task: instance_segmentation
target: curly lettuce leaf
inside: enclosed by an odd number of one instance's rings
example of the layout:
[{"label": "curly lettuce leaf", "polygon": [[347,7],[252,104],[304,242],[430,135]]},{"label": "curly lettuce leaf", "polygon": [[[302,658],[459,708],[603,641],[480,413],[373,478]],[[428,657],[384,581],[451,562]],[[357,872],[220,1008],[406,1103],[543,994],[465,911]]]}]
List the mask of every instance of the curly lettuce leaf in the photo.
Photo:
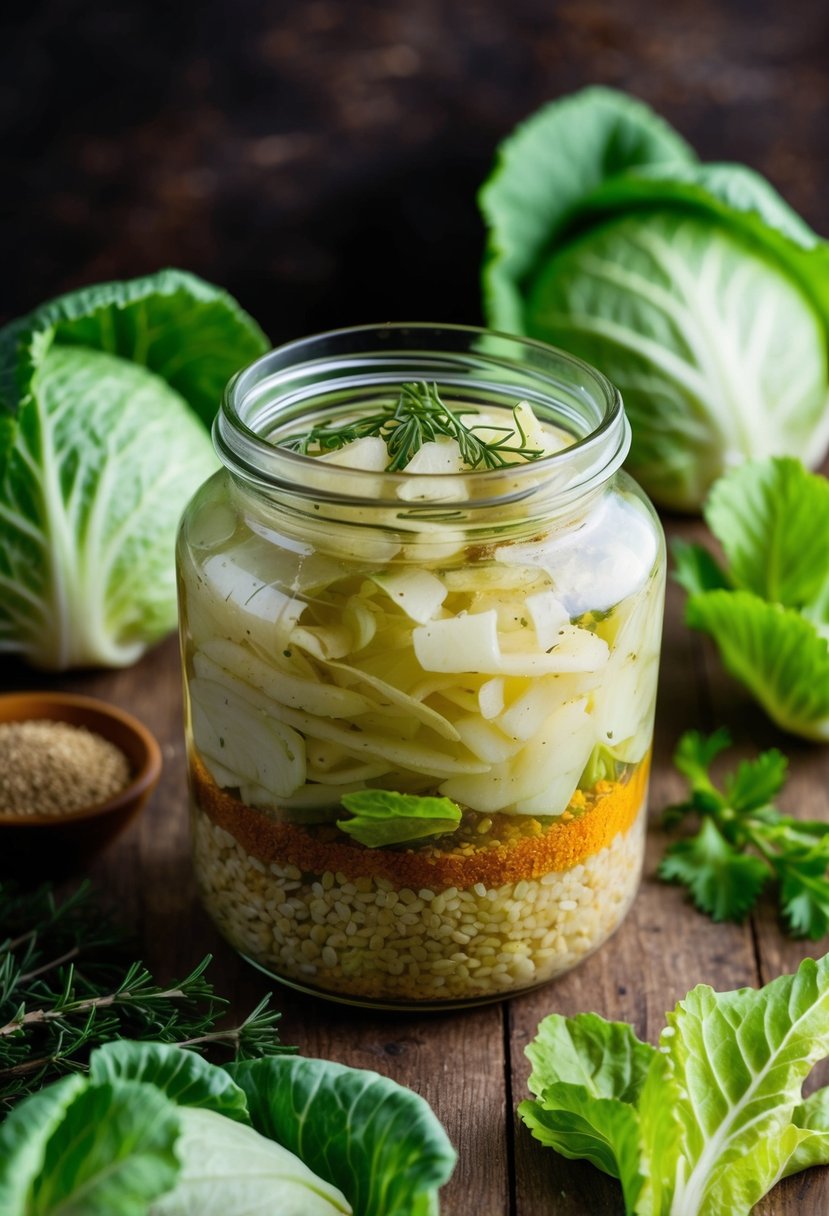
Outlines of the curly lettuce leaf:
[{"label": "curly lettuce leaf", "polygon": [[[676,1148],[676,1167],[671,1210],[692,1216],[744,1216],[787,1171],[794,1154],[810,1133],[793,1121],[801,1102],[801,1086],[815,1063],[829,1054],[829,960],[816,962],[806,958],[795,975],[785,975],[758,990],[745,989],[719,994],[703,984],[691,991],[669,1016],[659,1044],[667,1059],[681,1132]],[[814,1163],[829,1161],[829,1136],[824,1134],[812,1142]]]},{"label": "curly lettuce leaf", "polygon": [[0,651],[18,654],[36,666],[56,670],[84,666],[128,664],[176,625],[173,546],[180,513],[198,485],[217,468],[206,428],[230,374],[266,349],[261,331],[225,293],[183,272],[166,271],[136,281],[100,285],[61,297],[0,330]]},{"label": "curly lettuce leaf", "polygon": [[314,1172],[341,1190],[360,1216],[438,1216],[438,1189],[450,1178],[456,1158],[444,1130],[426,1102],[411,1091],[375,1073],[320,1060],[274,1057],[227,1066],[229,1073],[246,1094],[253,1127],[298,1155]]},{"label": "curly lettuce leaf", "polygon": [[795,975],[784,975],[762,988],[719,993],[704,984],[693,989],[668,1016],[657,1050],[637,1040],[630,1028],[607,1023],[596,1014],[545,1019],[527,1053],[534,1063],[530,1086],[538,1094],[537,1101],[521,1103],[520,1112],[535,1136],[567,1156],[584,1157],[621,1180],[626,1213],[639,1216],[744,1216],[783,1177],[813,1165],[829,1163],[829,1091],[823,1089],[804,1102],[800,1090],[814,1064],[829,1055],[829,956],[817,962],[806,958]]},{"label": "curly lettuce leaf", "polygon": [[635,1107],[655,1050],[639,1040],[627,1024],[607,1022],[597,1014],[587,1013],[568,1018],[553,1014],[541,1021],[536,1038],[525,1051],[534,1067],[527,1084],[538,1100],[521,1102],[517,1111],[536,1139],[571,1159],[586,1159],[612,1177],[621,1179],[629,1212],[644,1183],[639,1154],[639,1122]]}]

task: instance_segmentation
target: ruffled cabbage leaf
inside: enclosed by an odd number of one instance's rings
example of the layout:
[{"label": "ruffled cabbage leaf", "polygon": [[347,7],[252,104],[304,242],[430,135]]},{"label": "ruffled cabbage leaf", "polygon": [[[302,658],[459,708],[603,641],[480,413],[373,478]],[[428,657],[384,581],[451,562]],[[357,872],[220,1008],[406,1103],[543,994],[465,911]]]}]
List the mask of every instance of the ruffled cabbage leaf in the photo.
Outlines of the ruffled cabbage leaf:
[{"label": "ruffled cabbage leaf", "polygon": [[184,272],[170,270],[129,282],[98,285],[60,297],[0,330],[0,652],[18,654],[37,667],[58,670],[79,666],[127,665],[176,625],[173,545],[181,511],[199,484],[217,468],[207,430],[229,376],[267,349],[260,329],[227,294]]},{"label": "ruffled cabbage leaf", "polygon": [[600,367],[621,390],[634,434],[628,467],[657,501],[676,509],[697,510],[717,476],[743,459],[782,452],[818,464],[829,441],[827,401],[827,330],[829,326],[829,249],[759,175],[739,165],[702,165],[681,138],[643,104],[607,88],[592,88],[544,107],[505,141],[479,199],[489,234],[483,273],[485,312],[490,325],[552,342]]},{"label": "ruffled cabbage leaf", "polygon": [[253,1127],[298,1155],[315,1172],[341,1189],[359,1216],[438,1216],[438,1190],[452,1174],[456,1156],[443,1128],[423,1098],[372,1071],[354,1069],[328,1061],[303,1058],[271,1058],[228,1066],[234,1081],[245,1091]]},{"label": "ruffled cabbage leaf", "polygon": [[781,1178],[813,1165],[829,1163],[829,1090],[821,1090],[803,1102],[800,1089],[815,1063],[829,1055],[829,958],[804,960],[796,974],[782,976],[761,988],[718,993],[703,984],[691,990],[669,1015],[657,1049],[639,1041],[628,1026],[606,1022],[595,1013],[569,1018],[553,1015],[541,1022],[538,1035],[526,1050],[534,1066],[529,1085],[536,1098],[521,1103],[518,1111],[536,1138],[568,1157],[585,1158],[621,1182],[627,1216],[746,1216]]},{"label": "ruffled cabbage leaf", "polygon": [[325,1061],[285,1057],[287,1068],[272,1068],[275,1056],[219,1068],[192,1052],[170,1044],[118,1041],[92,1052],[87,1076],[68,1076],[21,1102],[0,1126],[0,1210],[4,1216],[209,1216],[264,1216],[277,1211],[283,1216],[439,1216],[438,1190],[452,1172],[456,1156],[441,1125],[424,1099],[385,1077]]}]

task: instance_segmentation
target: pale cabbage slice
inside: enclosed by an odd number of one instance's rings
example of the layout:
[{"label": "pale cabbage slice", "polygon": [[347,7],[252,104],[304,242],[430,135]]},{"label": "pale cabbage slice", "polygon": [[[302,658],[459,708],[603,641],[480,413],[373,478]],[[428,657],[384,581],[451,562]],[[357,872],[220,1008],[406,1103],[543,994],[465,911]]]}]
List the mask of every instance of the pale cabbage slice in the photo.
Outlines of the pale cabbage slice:
[{"label": "pale cabbage slice", "polygon": [[308,774],[313,781],[322,785],[333,786],[338,786],[346,784],[359,785],[383,775],[389,771],[388,762],[362,763],[353,760],[351,764],[332,772],[323,772],[309,767]]},{"label": "pale cabbage slice", "polygon": [[[253,704],[225,683],[197,676],[189,682],[190,708],[194,745],[217,784],[261,787],[271,799],[294,793],[305,781],[306,772],[304,739],[295,729]],[[227,780],[230,773],[235,777],[232,783]],[[214,773],[213,762],[218,762]]]},{"label": "pale cabbage slice", "polygon": [[388,452],[384,440],[378,436],[364,436],[353,441],[336,450],[324,454],[315,458],[326,463],[371,472],[384,472],[389,462]]},{"label": "pale cabbage slice", "polygon": [[222,639],[214,639],[204,644],[194,655],[193,662],[196,673],[219,680],[218,672],[205,670],[204,657],[210,660],[219,668],[236,675],[239,679],[265,693],[268,698],[316,715],[339,718],[353,718],[374,709],[374,703],[358,692],[341,688],[334,684],[313,681],[293,676],[268,664],[238,644]]},{"label": "pale cabbage slice", "polygon": [[658,535],[644,507],[625,496],[617,495],[608,498],[586,525],[565,535],[554,530],[536,541],[499,546],[495,551],[495,561],[524,568],[535,566],[548,575],[556,592],[573,618],[587,611],[606,611],[622,600],[637,593],[645,584],[656,560],[659,542]]},{"label": "pale cabbage slice", "polygon": [[186,608],[189,628],[195,642],[218,635],[240,640],[256,634],[262,645],[273,650],[283,650],[291,632],[303,614],[305,604],[273,583],[266,582],[259,575],[240,563],[234,551],[211,554],[203,563],[201,580],[195,594],[188,595]]},{"label": "pale cabbage slice", "polygon": [[595,742],[595,726],[586,708],[586,698],[561,706],[548,716],[542,727],[515,757],[493,766],[487,775],[455,777],[445,781],[439,787],[441,794],[484,813],[507,813],[543,815],[558,815],[567,807]]},{"label": "pale cabbage slice", "polygon": [[[480,410],[474,415],[467,415],[465,419],[466,425],[474,428],[476,435],[486,443],[506,443],[501,449],[502,456],[506,464],[526,464],[526,458],[517,452],[510,452],[509,448],[523,447],[540,452],[541,456],[548,456],[573,444],[573,437],[559,428],[550,426],[538,419],[528,401],[522,400],[511,410],[502,409]],[[511,435],[504,431],[512,431]]]},{"label": "pale cabbage slice", "polygon": [[[275,1141],[262,1135],[246,1124],[228,1118],[212,1110],[180,1104],[176,1112],[182,1128],[174,1149],[182,1167],[174,1188],[151,1205],[147,1216],[288,1216],[351,1216],[352,1208],[341,1191],[312,1172],[298,1157]],[[85,1211],[102,1210],[97,1204],[90,1204]],[[82,1200],[75,1210],[80,1211],[84,1206]]]},{"label": "pale cabbage slice", "polygon": [[633,763],[642,759],[650,745],[656,693],[656,685],[663,605],[662,578],[652,577],[643,593],[616,608],[607,622],[602,622],[598,628],[615,633],[610,659],[601,685],[594,694],[594,702],[599,741],[609,743],[621,759]]},{"label": "pale cabbage slice", "polygon": [[608,680],[596,694],[594,712],[599,741],[607,744],[613,748],[619,759],[632,763],[640,761],[649,747],[656,696],[657,654],[652,654],[638,659],[622,662],[609,673]]},{"label": "pale cabbage slice", "polygon": [[527,652],[525,640],[513,634],[504,634],[502,642],[501,671],[512,676],[534,676],[544,674],[583,673],[588,679],[605,668],[609,655],[609,647],[604,640],[589,630],[574,626],[568,626],[559,630],[555,644],[549,650],[542,653]]},{"label": "pale cabbage slice", "polygon": [[351,631],[345,624],[323,626],[297,627],[292,630],[289,639],[291,644],[298,646],[314,657],[322,661],[341,658],[352,652],[353,640]]},{"label": "pale cabbage slice", "polygon": [[508,760],[518,752],[522,746],[522,741],[509,738],[494,725],[486,721],[477,715],[467,715],[456,720],[455,724],[462,741],[472,753],[491,763],[498,763]]},{"label": "pale cabbage slice", "polygon": [[[468,542],[467,537],[463,530],[450,528],[446,522],[431,521],[414,514],[418,508],[413,504],[411,511],[398,517],[402,529],[406,525],[406,530],[401,532],[402,545],[401,554],[403,560],[418,564],[448,563],[465,552]],[[410,524],[415,526],[408,530]]]},{"label": "pale cabbage slice", "polygon": [[365,671],[359,667],[331,660],[327,665],[331,670],[344,674],[350,683],[362,683],[376,691],[388,704],[401,708],[412,715],[417,721],[430,728],[443,738],[455,742],[459,740],[457,731],[450,721],[435,710],[391,683]]},{"label": "pale cabbage slice", "polygon": [[373,580],[386,594],[396,606],[400,608],[412,619],[418,623],[423,624],[434,618],[447,596],[447,589],[441,579],[431,572],[423,570],[402,570],[373,575]]},{"label": "pale cabbage slice", "polygon": [[388,760],[393,767],[442,778],[461,773],[481,773],[488,770],[489,765],[477,760],[467,760],[413,740],[362,730],[352,731],[337,724],[335,720],[315,717],[274,703],[272,714],[306,736],[310,735],[340,744],[346,752],[358,759]]},{"label": "pale cabbage slice", "polygon": [[415,653],[422,668],[427,671],[451,673],[476,672],[497,674],[500,670],[500,649],[498,641],[496,611],[493,609],[487,612],[462,615],[416,627],[412,635]]},{"label": "pale cabbage slice", "polygon": [[352,640],[352,651],[357,653],[370,645],[376,635],[378,622],[375,614],[366,602],[356,595],[351,595],[347,601],[343,613],[343,623],[350,633]]},{"label": "pale cabbage slice", "polygon": [[478,692],[478,706],[482,717],[487,720],[497,717],[504,709],[505,699],[503,678],[495,677],[486,681],[480,688]]},{"label": "pale cabbage slice", "polygon": [[506,645],[520,635],[506,634],[499,638],[496,609],[485,612],[460,615],[416,627],[413,632],[414,649],[419,662],[426,671],[462,673],[471,672],[525,676],[559,672],[595,671],[607,663],[608,651],[607,643],[588,631],[572,627],[564,631],[551,653],[534,652],[527,647],[502,654],[502,643]]},{"label": "pale cabbage slice", "polygon": [[558,642],[560,631],[571,624],[568,611],[551,590],[529,595],[525,601],[525,607],[532,620],[539,648],[546,651]]},{"label": "pale cabbage slice", "polygon": [[448,437],[441,440],[424,442],[402,471],[408,474],[418,474],[410,481],[403,481],[398,485],[396,493],[401,500],[409,502],[437,502],[446,501],[459,502],[468,498],[468,481],[461,476],[451,476],[451,474],[461,474],[465,468],[457,441]]},{"label": "pale cabbage slice", "polygon": [[449,593],[494,593],[500,595],[513,591],[526,595],[533,589],[542,590],[550,587],[550,579],[546,572],[531,564],[525,565],[496,563],[484,564],[471,563],[442,572],[441,578]]},{"label": "pale cabbage slice", "polygon": [[598,677],[588,678],[582,675],[548,675],[527,681],[527,687],[495,719],[496,725],[508,736],[515,739],[527,741],[540,731],[553,709],[569,701],[577,700],[598,683]]}]

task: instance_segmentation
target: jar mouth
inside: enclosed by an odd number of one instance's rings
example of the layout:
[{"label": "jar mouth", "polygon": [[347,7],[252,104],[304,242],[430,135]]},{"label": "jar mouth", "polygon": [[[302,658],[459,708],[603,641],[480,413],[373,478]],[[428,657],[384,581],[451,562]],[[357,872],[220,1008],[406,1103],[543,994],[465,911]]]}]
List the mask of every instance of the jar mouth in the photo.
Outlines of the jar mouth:
[{"label": "jar mouth", "polygon": [[[291,341],[272,350],[231,378],[213,426],[214,445],[221,460],[233,475],[259,491],[355,505],[401,506],[399,491],[404,484],[417,495],[417,486],[428,483],[446,491],[424,495],[441,508],[483,506],[516,501],[544,489],[563,503],[585,495],[610,478],[623,462],[630,446],[630,431],[619,392],[603,374],[569,353],[535,340],[469,326],[425,323],[392,323],[345,328]],[[386,401],[403,382],[435,382],[441,394],[482,407],[511,407],[526,400],[540,420],[566,431],[573,439],[567,446],[541,458],[496,468],[447,473],[374,472],[329,463],[279,445],[290,434],[384,396]]]}]

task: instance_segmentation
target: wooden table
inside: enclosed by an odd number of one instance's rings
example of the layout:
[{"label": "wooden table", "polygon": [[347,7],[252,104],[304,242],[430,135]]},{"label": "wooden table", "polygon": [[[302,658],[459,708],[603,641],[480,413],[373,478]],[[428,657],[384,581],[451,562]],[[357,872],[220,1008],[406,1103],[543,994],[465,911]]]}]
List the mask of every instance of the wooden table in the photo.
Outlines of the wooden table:
[{"label": "wooden table", "polygon": [[[587,1164],[569,1162],[534,1142],[513,1111],[526,1092],[527,1063],[523,1050],[546,1013],[594,1010],[607,1018],[630,1021],[641,1036],[654,1041],[663,1024],[663,1015],[691,986],[704,981],[720,989],[763,983],[796,966],[804,955],[824,953],[828,944],[791,942],[783,937],[773,912],[765,909],[744,926],[714,925],[688,905],[681,890],[661,884],[653,876],[665,844],[656,813],[684,790],[669,761],[681,730],[727,724],[746,750],[780,744],[791,758],[793,770],[782,805],[809,818],[829,815],[829,751],[780,738],[739,690],[723,678],[712,650],[681,624],[681,592],[670,588],[651,794],[652,821],[642,890],[625,923],[610,943],[569,975],[523,997],[462,1013],[403,1015],[349,1009],[275,987],[272,1002],[283,1012],[282,1037],[304,1053],[376,1070],[418,1091],[432,1104],[459,1152],[458,1168],[442,1195],[441,1216],[616,1216],[623,1211],[618,1185]],[[150,808],[91,870],[93,879],[143,942],[144,958],[162,980],[185,973],[208,950],[215,955],[211,977],[241,1017],[271,988],[264,977],[240,960],[222,940],[198,904],[190,871],[178,652],[172,638],[129,671],[76,675],[58,681],[66,688],[102,696],[131,710],[153,729],[163,744],[165,771]],[[780,1185],[755,1211],[763,1216],[820,1216],[829,1210],[829,1170],[811,1170]],[[15,667],[4,682],[16,687],[59,683]]]}]

